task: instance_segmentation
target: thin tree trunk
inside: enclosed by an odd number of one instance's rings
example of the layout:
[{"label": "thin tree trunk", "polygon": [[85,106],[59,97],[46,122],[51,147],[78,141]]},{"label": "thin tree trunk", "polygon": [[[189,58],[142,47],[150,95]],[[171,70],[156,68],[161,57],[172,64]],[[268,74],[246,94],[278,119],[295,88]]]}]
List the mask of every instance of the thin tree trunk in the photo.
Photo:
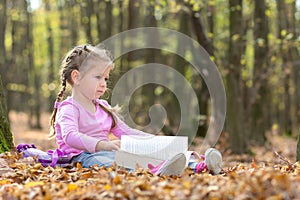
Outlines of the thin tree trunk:
[{"label": "thin tree trunk", "polygon": [[290,34],[291,32],[293,36],[289,42],[290,45],[289,52],[291,60],[290,60],[292,67],[292,71],[291,82],[293,89],[292,87],[291,106],[291,110],[292,130],[292,135],[296,138],[299,131],[300,125],[300,92],[297,88],[300,84],[300,77],[299,79],[300,69],[299,50],[297,47],[297,34],[299,35],[299,31],[297,32],[297,26],[295,17],[296,9],[296,1],[293,1],[295,2],[291,2],[288,6],[289,10],[289,19],[290,23],[289,29],[288,29]]},{"label": "thin tree trunk", "polygon": [[[284,109],[282,110],[283,122],[282,126],[285,133],[292,134],[293,131],[297,133],[297,130],[293,130],[293,123],[296,123],[295,119],[297,119],[297,115],[296,110],[299,103],[295,96],[295,93],[291,94],[290,91],[294,90],[295,92],[297,86],[297,82],[299,69],[299,63],[297,63],[299,56],[297,48],[294,46],[293,42],[296,37],[297,36],[293,36],[291,42],[286,38],[289,34],[293,34],[295,30],[292,26],[292,21],[289,16],[294,13],[289,14],[290,10],[288,8],[289,5],[283,0],[277,0],[278,20],[278,36],[281,42],[280,47],[280,54],[282,57],[282,71],[284,75],[283,85],[284,87],[284,92],[283,96],[284,102]],[[291,73],[298,73],[295,75]]]},{"label": "thin tree trunk", "polygon": [[[200,11],[194,11],[190,8],[192,14],[191,17],[192,24],[193,30],[200,45],[207,51],[209,55],[214,56],[212,41],[208,38],[202,22],[201,16],[199,12]],[[208,108],[209,98],[209,92],[207,87],[202,79],[198,80],[193,80],[193,81],[195,88],[195,92],[196,92],[200,107],[201,115],[205,116],[209,118]],[[207,122],[203,123],[201,122],[199,127],[197,135],[199,135],[204,136],[207,130],[208,126],[207,121],[209,120],[204,120]],[[198,79],[198,77],[195,78]]]},{"label": "thin tree trunk", "polygon": [[61,59],[70,48],[71,46],[71,42],[69,25],[68,23],[70,19],[69,14],[70,13],[68,10],[69,8],[65,5],[60,5],[58,6],[59,16],[60,42],[59,46],[60,52],[60,57]]},{"label": "thin tree trunk", "polygon": [[[52,30],[50,17],[51,7],[49,0],[47,0],[45,3],[45,9],[48,14],[46,18],[46,23],[45,21],[47,31],[48,33],[47,39],[48,49],[48,57],[49,61],[48,72],[48,83],[51,84],[55,79],[55,75],[54,56],[54,51],[53,34]],[[55,100],[56,97],[56,93],[53,89],[51,92],[50,90],[50,95],[48,99],[48,111],[50,111],[50,113],[53,109],[53,104]]]},{"label": "thin tree trunk", "polygon": [[[79,17],[69,17],[71,18],[70,22],[71,36],[72,42],[71,40],[72,46],[76,46],[78,42],[79,34],[80,25],[79,27],[80,20],[77,18]],[[76,16],[78,15],[78,11],[77,7],[79,6],[77,2],[75,1],[69,1],[70,6],[71,8],[71,12],[72,16]]]},{"label": "thin tree trunk", "polygon": [[266,139],[265,134],[269,125],[268,122],[268,104],[270,104],[270,97],[268,83],[268,33],[269,35],[268,20],[266,14],[265,15],[266,9],[265,0],[255,0],[254,19],[254,31],[255,51],[253,71],[254,71],[253,84],[254,85],[253,90],[252,96],[253,100],[251,112],[251,139],[255,141],[258,144],[263,145]]},{"label": "thin tree trunk", "polygon": [[[147,84],[149,85],[144,85],[142,88],[141,94],[143,98],[142,105],[141,105],[144,110],[149,110],[152,105],[154,105],[155,101],[155,96],[154,91],[156,87],[156,85],[152,84]],[[145,23],[144,23],[146,27],[155,27],[157,26],[157,22],[154,16],[154,5],[148,4],[146,9]],[[145,53],[145,62],[146,64],[151,63],[155,63],[157,62],[158,50],[154,49],[148,49],[144,51]],[[157,43],[159,40],[159,35],[156,31],[156,35],[152,35],[151,37],[146,38],[147,42],[149,46],[154,43]],[[143,74],[147,74],[146,77],[143,77],[145,80],[149,78],[148,74],[152,74],[152,68],[151,71],[149,71]],[[156,132],[156,127],[151,127],[152,131]],[[151,121],[147,121],[148,124]],[[150,77],[151,79],[155,77]]]},{"label": "thin tree trunk", "polygon": [[93,12],[93,8],[94,4],[93,5],[93,0],[87,0],[81,4],[81,16],[82,14],[81,21],[84,28],[87,39],[89,43],[93,43],[92,30],[92,24],[91,20]]},{"label": "thin tree trunk", "polygon": [[101,16],[102,14],[103,16],[103,11],[104,13],[102,6],[105,3],[102,1],[95,1],[94,4],[95,10],[96,22],[97,20],[96,25],[97,25],[96,27],[98,36],[97,37],[98,41],[102,42],[104,39],[105,38],[103,32],[103,20]]},{"label": "thin tree trunk", "polygon": [[[6,0],[2,0],[1,2],[0,0],[0,19],[1,17],[0,24],[0,73],[2,74],[6,74],[8,66],[6,55],[5,34],[6,32],[7,10],[6,5]],[[2,79],[4,87],[3,88],[3,93],[6,94],[7,94],[6,88],[7,82],[7,78],[5,75]]]},{"label": "thin tree trunk", "polygon": [[[208,11],[207,9],[207,14],[208,28],[209,28],[208,30],[211,35],[214,35],[214,26],[215,22],[214,24],[215,8],[215,0],[211,0],[207,3]],[[215,37],[211,37],[210,42],[212,47],[214,47],[213,42],[213,38]]]},{"label": "thin tree trunk", "polygon": [[111,1],[105,1],[105,16],[106,30],[104,34],[105,38],[104,36],[104,39],[110,38],[108,37],[112,36],[113,24],[113,15],[112,15],[113,13],[112,8],[113,10],[113,6]]},{"label": "thin tree trunk", "polygon": [[[138,27],[138,20],[140,20],[139,9],[138,5],[142,3],[137,0],[129,0],[128,5],[128,24],[127,28],[128,30],[133,29]],[[131,68],[132,64],[134,61],[139,59],[137,52],[128,52],[126,58],[127,56],[127,61],[126,65],[123,65],[122,68],[122,72],[125,73]],[[134,104],[132,104],[128,105],[132,108],[131,110],[137,109],[136,108],[141,106],[138,102],[134,102]],[[133,85],[135,80],[128,80],[126,84],[126,88],[128,88]],[[135,112],[132,113],[136,116],[132,116],[133,119],[137,118],[137,115],[141,113]],[[131,46],[134,41],[130,40],[132,41],[125,41],[128,42],[126,45]],[[134,38],[137,37],[138,37],[135,32],[130,36]],[[140,96],[141,96],[141,93],[137,93],[142,91],[140,90],[139,90],[134,93]],[[138,109],[138,111],[141,111],[143,109]]]},{"label": "thin tree trunk", "polygon": [[192,20],[192,24],[197,40],[201,45],[208,53],[209,55],[213,56],[213,47],[210,39],[207,37],[204,26],[202,22],[201,17],[199,11],[193,11],[191,8],[192,16],[191,14]]},{"label": "thin tree trunk", "polygon": [[[1,17],[0,24],[0,70],[1,74],[5,74],[3,73],[6,72],[7,66],[5,65],[6,59],[6,50],[5,41],[6,23],[7,15],[6,10],[7,12],[6,4],[6,0],[4,0],[0,2],[0,19]],[[5,81],[4,82],[5,84]]]},{"label": "thin tree trunk", "polygon": [[241,68],[242,70],[241,59],[244,49],[243,38],[243,29],[240,27],[243,27],[242,0],[229,0],[230,20],[230,30],[229,53],[229,66],[227,67],[228,71],[226,75],[227,91],[227,117],[226,126],[229,133],[229,138],[231,149],[234,153],[242,153],[248,151],[247,142],[247,137],[245,133],[244,116],[243,102],[242,85]]}]

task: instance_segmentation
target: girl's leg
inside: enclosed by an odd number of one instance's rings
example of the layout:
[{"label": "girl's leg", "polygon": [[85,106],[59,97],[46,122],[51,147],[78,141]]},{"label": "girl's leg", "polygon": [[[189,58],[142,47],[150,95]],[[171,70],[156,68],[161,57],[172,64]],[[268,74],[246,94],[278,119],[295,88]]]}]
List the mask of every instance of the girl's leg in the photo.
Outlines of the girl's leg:
[{"label": "girl's leg", "polygon": [[72,159],[72,162],[80,162],[84,168],[88,168],[96,164],[99,166],[103,166],[108,167],[112,166],[115,156],[115,152],[111,151],[102,151],[93,153],[85,152],[84,152],[77,156]]}]

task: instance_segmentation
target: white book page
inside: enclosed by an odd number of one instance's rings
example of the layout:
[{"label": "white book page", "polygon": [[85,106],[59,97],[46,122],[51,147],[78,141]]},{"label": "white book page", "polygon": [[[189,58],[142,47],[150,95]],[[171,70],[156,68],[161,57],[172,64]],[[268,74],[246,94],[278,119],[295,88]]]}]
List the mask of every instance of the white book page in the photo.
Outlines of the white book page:
[{"label": "white book page", "polygon": [[143,155],[154,158],[164,160],[169,159],[175,155],[179,153],[186,153],[186,152],[188,148],[188,138],[185,136],[145,136],[133,136],[125,135],[121,137],[121,150],[131,153],[136,154]]}]

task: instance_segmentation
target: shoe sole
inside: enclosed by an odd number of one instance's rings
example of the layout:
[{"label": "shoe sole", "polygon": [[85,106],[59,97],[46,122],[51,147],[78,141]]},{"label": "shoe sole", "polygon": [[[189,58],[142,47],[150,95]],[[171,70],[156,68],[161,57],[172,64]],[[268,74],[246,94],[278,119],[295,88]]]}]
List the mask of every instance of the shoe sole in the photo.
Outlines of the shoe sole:
[{"label": "shoe sole", "polygon": [[175,155],[172,159],[168,160],[164,166],[162,168],[160,173],[158,174],[163,175],[181,175],[184,169],[185,169],[186,159],[185,155],[182,153],[178,153],[180,154]]},{"label": "shoe sole", "polygon": [[222,157],[221,153],[217,150],[213,148],[209,148],[205,153],[205,162],[207,166],[208,170],[214,174],[218,174],[220,173],[222,168],[221,169],[222,163]]}]

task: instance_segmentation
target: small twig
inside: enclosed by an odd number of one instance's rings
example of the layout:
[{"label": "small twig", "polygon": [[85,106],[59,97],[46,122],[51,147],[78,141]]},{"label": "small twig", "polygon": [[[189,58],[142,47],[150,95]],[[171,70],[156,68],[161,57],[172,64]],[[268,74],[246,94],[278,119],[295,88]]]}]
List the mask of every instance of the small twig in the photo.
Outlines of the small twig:
[{"label": "small twig", "polygon": [[273,150],[276,156],[290,166],[291,166],[291,163],[284,157],[277,152],[278,151]]}]

